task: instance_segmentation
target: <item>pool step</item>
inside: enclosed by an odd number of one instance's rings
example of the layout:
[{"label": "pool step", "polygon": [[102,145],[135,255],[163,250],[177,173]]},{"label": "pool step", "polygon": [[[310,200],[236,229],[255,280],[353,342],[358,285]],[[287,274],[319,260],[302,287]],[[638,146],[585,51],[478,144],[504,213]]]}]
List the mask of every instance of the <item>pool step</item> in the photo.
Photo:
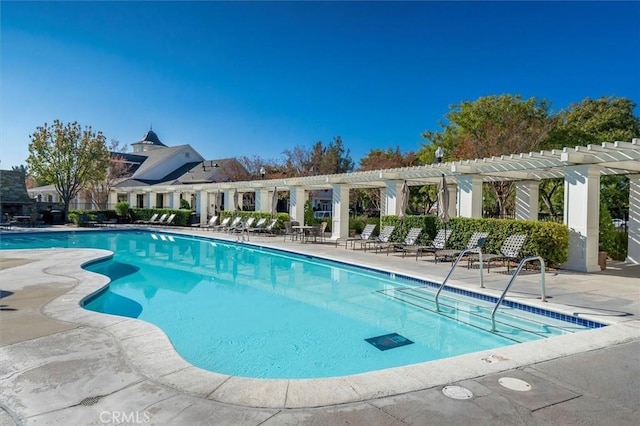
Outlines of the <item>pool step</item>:
[{"label": "pool step", "polygon": [[[547,317],[543,317],[539,320],[534,317],[525,317],[529,314],[518,309],[502,305],[496,313],[496,321],[524,331],[533,332],[545,337],[568,334],[585,328],[581,327],[576,328],[575,324],[573,324]],[[464,296],[451,297],[445,294],[444,298],[446,306],[453,310],[454,309],[472,313],[485,319],[490,320],[493,309],[495,305],[493,302],[471,299]],[[433,296],[428,290],[418,289],[420,296],[433,298]],[[409,291],[408,294],[415,293],[415,291]]]},{"label": "pool step", "polygon": [[[496,315],[496,333],[504,337],[517,342],[524,342],[569,333],[570,323],[566,329],[557,325],[548,325],[538,321],[532,320],[509,314],[509,307],[504,307],[508,312],[498,311]],[[494,306],[490,303],[482,300],[474,301],[472,305],[466,301],[443,296],[440,303],[440,314],[444,316],[484,330],[491,330],[491,313]],[[422,287],[415,288],[387,289],[379,292],[387,297],[406,303],[416,308],[437,312],[434,299],[434,293]]]}]

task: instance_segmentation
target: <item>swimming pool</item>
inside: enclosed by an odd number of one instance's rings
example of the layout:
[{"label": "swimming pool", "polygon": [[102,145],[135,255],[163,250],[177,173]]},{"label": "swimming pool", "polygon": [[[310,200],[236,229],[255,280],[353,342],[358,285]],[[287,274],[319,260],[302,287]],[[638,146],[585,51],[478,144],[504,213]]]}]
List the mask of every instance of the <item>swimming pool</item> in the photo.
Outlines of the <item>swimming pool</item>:
[{"label": "swimming pool", "polygon": [[[2,248],[85,247],[109,249],[115,252],[113,259],[88,265],[87,269],[110,276],[113,280],[108,290],[85,301],[88,309],[138,318],[155,324],[164,330],[179,353],[192,364],[216,372],[238,376],[268,378],[307,378],[339,376],[422,362],[585,329],[599,324],[567,318],[545,318],[530,315],[512,306],[499,310],[498,334],[489,332],[486,316],[494,304],[467,294],[442,293],[443,314],[432,314],[433,287],[427,283],[310,257],[300,256],[260,247],[167,234],[130,231],[3,235]],[[370,343],[365,339],[386,336]]]}]

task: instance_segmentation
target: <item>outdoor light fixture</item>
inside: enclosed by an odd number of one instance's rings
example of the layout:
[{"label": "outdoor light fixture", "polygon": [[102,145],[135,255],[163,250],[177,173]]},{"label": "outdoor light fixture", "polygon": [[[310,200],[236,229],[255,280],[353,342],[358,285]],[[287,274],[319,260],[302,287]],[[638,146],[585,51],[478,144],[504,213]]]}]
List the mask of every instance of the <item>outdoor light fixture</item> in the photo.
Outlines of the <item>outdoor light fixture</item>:
[{"label": "outdoor light fixture", "polygon": [[442,162],[444,151],[442,147],[440,145],[436,150],[435,153],[436,161],[439,165]]}]

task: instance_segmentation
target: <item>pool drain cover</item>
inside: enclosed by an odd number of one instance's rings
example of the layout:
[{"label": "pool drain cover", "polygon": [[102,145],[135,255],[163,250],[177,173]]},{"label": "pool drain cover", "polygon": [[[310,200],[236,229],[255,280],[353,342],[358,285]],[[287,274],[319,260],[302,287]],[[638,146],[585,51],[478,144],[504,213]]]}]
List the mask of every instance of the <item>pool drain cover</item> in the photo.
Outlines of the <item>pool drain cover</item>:
[{"label": "pool drain cover", "polygon": [[504,387],[511,390],[523,392],[531,390],[531,385],[525,381],[516,378],[504,377],[498,380],[498,383]]},{"label": "pool drain cover", "polygon": [[459,386],[447,386],[442,389],[443,394],[448,397],[454,399],[460,400],[464,400],[469,399],[473,397],[473,393],[469,389]]},{"label": "pool drain cover", "polygon": [[369,343],[378,349],[382,351],[406,345],[413,344],[414,342],[396,333],[393,333],[385,335],[364,339]]}]

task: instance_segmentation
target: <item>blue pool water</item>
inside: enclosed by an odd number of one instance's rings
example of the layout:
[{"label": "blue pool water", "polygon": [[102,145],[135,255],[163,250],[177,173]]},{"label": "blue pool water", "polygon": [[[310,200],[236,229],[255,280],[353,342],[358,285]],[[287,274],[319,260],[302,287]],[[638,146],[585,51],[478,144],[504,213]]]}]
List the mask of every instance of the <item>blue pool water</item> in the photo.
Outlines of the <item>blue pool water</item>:
[{"label": "blue pool water", "polygon": [[[514,305],[501,307],[497,319],[497,332],[491,332],[490,315],[495,300],[481,300],[470,293],[445,291],[441,296],[441,313],[434,313],[433,298],[435,287],[427,283],[328,261],[264,248],[209,239],[138,231],[98,231],[3,235],[0,245],[4,249],[62,247],[107,249],[115,253],[112,259],[87,265],[86,269],[111,277],[109,288],[85,300],[85,309],[136,318],[155,324],[164,330],[181,356],[194,365],[223,374],[261,378],[315,378],[347,375],[422,362],[578,331],[600,325],[571,318],[554,318],[531,314]],[[394,333],[400,335],[383,338],[378,346],[365,340]],[[411,343],[389,349],[385,344],[394,342]]]}]

